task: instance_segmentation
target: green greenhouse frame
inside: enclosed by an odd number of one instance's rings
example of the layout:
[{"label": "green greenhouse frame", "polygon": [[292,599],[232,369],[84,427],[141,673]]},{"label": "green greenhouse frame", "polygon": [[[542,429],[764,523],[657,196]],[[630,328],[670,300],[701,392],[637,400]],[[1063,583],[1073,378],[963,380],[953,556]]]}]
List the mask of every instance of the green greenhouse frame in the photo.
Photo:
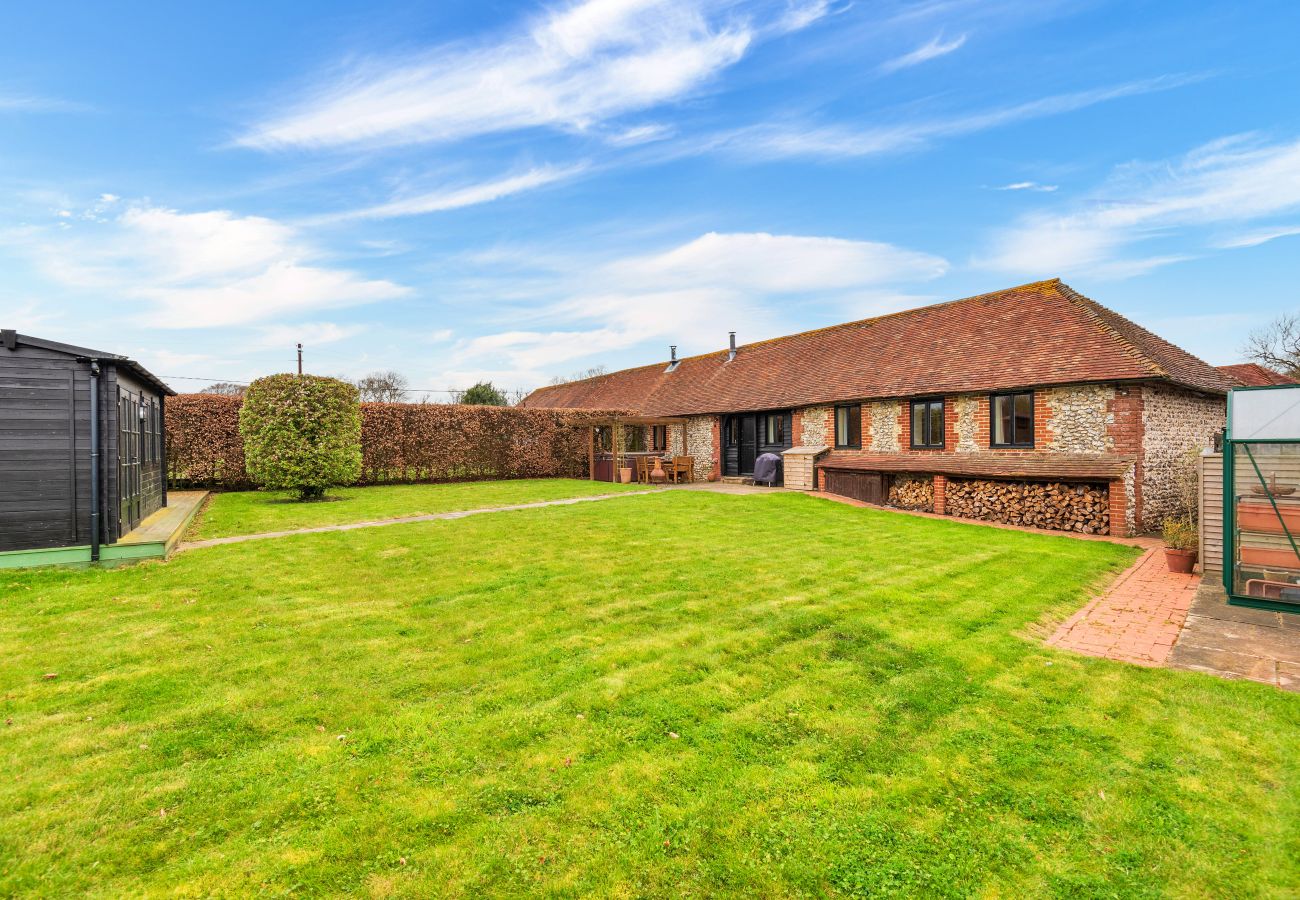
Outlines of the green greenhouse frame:
[{"label": "green greenhouse frame", "polygon": [[[1223,581],[1229,604],[1300,614],[1300,501],[1289,497],[1300,485],[1278,486],[1276,467],[1268,478],[1254,449],[1260,447],[1275,448],[1289,446],[1296,448],[1294,470],[1300,474],[1300,428],[1290,437],[1238,437],[1234,431],[1234,397],[1249,392],[1294,391],[1300,407],[1300,384],[1234,388],[1229,394],[1222,469],[1224,562]],[[1285,537],[1286,544],[1281,549],[1263,550],[1244,547],[1241,525],[1243,499],[1258,499],[1261,509],[1250,512],[1252,522],[1259,523],[1256,530],[1278,543],[1277,536]],[[1287,564],[1256,562],[1243,565],[1243,551],[1287,557],[1288,549],[1294,560],[1286,559]],[[1246,479],[1238,479],[1239,454],[1245,457],[1247,473]],[[1265,458],[1276,463],[1291,456],[1270,452]],[[1243,578],[1251,568],[1259,569],[1262,578]],[[1259,595],[1242,591],[1243,585],[1263,591]],[[1283,571],[1283,578],[1269,579],[1269,573]],[[1253,496],[1237,492],[1248,488]]]}]

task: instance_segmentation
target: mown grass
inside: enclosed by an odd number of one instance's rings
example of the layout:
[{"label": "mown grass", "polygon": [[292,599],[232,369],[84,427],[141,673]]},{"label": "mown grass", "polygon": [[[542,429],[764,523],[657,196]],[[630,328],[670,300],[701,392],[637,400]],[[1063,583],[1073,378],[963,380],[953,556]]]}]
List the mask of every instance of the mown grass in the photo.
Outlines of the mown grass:
[{"label": "mown grass", "polygon": [[428,484],[331,488],[326,501],[298,502],[295,491],[256,491],[215,493],[191,529],[190,538],[199,539],[269,532],[460,511],[647,489],[647,485],[633,485],[560,478],[508,480],[472,483]]},{"label": "mown grass", "polygon": [[1045,618],[1062,617],[1134,557],[1130,548],[855,509],[800,495],[733,496],[672,492],[597,503],[211,548],[127,570],[4,573],[1,612],[0,895],[490,895],[1277,896],[1295,892],[1300,856],[1300,699],[1266,686],[1090,659],[1044,648],[1030,634]]}]

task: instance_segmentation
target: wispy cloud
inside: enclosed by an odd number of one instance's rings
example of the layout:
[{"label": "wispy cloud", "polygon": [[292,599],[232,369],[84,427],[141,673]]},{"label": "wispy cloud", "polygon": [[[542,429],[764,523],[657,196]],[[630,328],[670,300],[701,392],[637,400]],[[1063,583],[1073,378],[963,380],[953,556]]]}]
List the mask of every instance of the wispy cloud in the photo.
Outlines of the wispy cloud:
[{"label": "wispy cloud", "polygon": [[0,113],[40,113],[81,112],[89,109],[85,104],[44,96],[7,90],[0,88]]},{"label": "wispy cloud", "polygon": [[760,2],[741,16],[727,0],[587,0],[550,10],[531,24],[481,47],[448,46],[393,63],[388,57],[357,65],[331,78],[313,93],[252,127],[236,142],[260,149],[291,147],[388,146],[424,142],[451,142],[478,135],[542,127],[583,130],[608,119],[688,96],[744,57],[752,44],[768,33],[805,27],[826,13],[825,2]]},{"label": "wispy cloud", "polygon": [[1300,235],[1300,225],[1289,225],[1253,231],[1223,239],[1217,243],[1218,248],[1231,249],[1259,246],[1277,239]]},{"label": "wispy cloud", "polygon": [[563,167],[549,166],[533,168],[523,172],[488,181],[439,189],[352,211],[320,217],[314,221],[391,218],[452,210],[490,202],[573,178],[588,170],[588,165],[583,163]]},{"label": "wispy cloud", "polygon": [[933,279],[947,272],[947,262],[939,257],[889,244],[827,237],[757,233],[709,233],[662,252],[627,256],[599,264],[577,261],[574,272],[535,285],[532,297],[522,291],[517,300],[529,308],[536,327],[517,327],[459,342],[452,353],[452,365],[468,370],[477,365],[508,366],[516,383],[537,382],[575,360],[624,351],[648,341],[679,342],[686,335],[715,335],[720,346],[726,332],[744,322],[745,340],[756,340],[779,332],[784,323],[782,313],[811,298],[860,309],[895,305],[898,295],[889,291],[892,285]]},{"label": "wispy cloud", "polygon": [[364,327],[359,325],[342,325],[331,322],[302,322],[304,323],[264,326],[257,329],[257,336],[251,345],[257,349],[289,349],[299,342],[315,347],[338,342],[355,336],[364,331]]},{"label": "wispy cloud", "polygon": [[947,42],[942,39],[942,35],[937,35],[925,44],[908,53],[887,61],[878,68],[882,73],[889,74],[924,63],[951,53],[962,47],[967,42],[967,35],[963,34]]},{"label": "wispy cloud", "polygon": [[[1025,274],[1047,274],[1085,267],[1097,274],[1125,277],[1188,258],[1187,246],[1197,247],[1198,232],[1247,224],[1300,210],[1300,140],[1269,144],[1251,136],[1233,136],[1199,147],[1178,159],[1152,164],[1131,164],[1120,168],[1092,196],[1058,211],[1033,213],[995,234],[988,252],[976,262],[986,267]],[[1202,247],[1235,247],[1250,246],[1300,231],[1293,227],[1257,228],[1233,240],[1203,238]],[[1161,249],[1160,241],[1176,235],[1186,238],[1176,253]]]},{"label": "wispy cloud", "polygon": [[390,281],[364,278],[355,272],[320,264],[322,253],[300,237],[295,228],[274,220],[255,216],[239,216],[224,210],[190,213],[144,204],[131,206],[111,218],[90,220],[69,231],[30,229],[8,235],[10,244],[31,259],[51,280],[74,289],[142,301],[150,308],[140,318],[155,328],[199,328],[260,322],[286,314],[348,306],[404,296],[409,289]]},{"label": "wispy cloud", "polygon": [[864,129],[856,129],[840,125],[820,126],[807,123],[790,123],[754,126],[724,135],[714,141],[715,146],[750,157],[765,159],[797,157],[847,158],[883,155],[921,148],[938,139],[962,136],[1035,119],[1064,114],[1118,99],[1172,89],[1200,80],[1201,76],[1179,75],[1140,80],[1112,86],[1049,96],[1018,104],[959,115]]},{"label": "wispy cloud", "polygon": [[1058,190],[1058,185],[1050,184],[1044,184],[1032,181],[1021,181],[999,186],[995,189],[1001,191],[1054,192]]}]

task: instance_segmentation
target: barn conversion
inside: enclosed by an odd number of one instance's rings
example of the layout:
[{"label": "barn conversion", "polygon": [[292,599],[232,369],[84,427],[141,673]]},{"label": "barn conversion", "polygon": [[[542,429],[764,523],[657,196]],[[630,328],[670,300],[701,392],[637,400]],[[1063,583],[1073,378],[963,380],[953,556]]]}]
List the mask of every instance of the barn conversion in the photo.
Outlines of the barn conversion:
[{"label": "barn conversion", "polygon": [[523,401],[529,407],[623,409],[644,417],[679,417],[686,422],[629,444],[686,446],[696,472],[726,479],[749,477],[760,453],[784,454],[786,486],[821,489],[869,501],[956,515],[1087,532],[1125,534],[1154,527],[1175,508],[1180,463],[1189,449],[1207,446],[1225,423],[1225,394],[1235,383],[1224,373],[1054,279],[973,297],[746,345],[655,364],[540,389]]},{"label": "barn conversion", "polygon": [[0,330],[0,568],[56,562],[110,561],[154,554],[155,548],[121,541],[150,515],[167,506],[164,422],[164,404],[172,389],[128,357]]}]

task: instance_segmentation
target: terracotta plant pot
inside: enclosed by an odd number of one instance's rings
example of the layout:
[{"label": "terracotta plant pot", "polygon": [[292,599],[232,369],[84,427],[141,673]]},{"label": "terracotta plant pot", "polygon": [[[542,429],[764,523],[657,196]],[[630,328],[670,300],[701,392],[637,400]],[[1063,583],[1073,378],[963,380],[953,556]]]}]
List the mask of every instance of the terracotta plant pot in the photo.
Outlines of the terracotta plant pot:
[{"label": "terracotta plant pot", "polygon": [[620,467],[619,472],[620,482],[624,484],[628,484],[632,482],[633,470],[631,467]]},{"label": "terracotta plant pot", "polygon": [[1169,572],[1177,574],[1192,574],[1198,555],[1198,550],[1183,550],[1171,548],[1164,548],[1165,555]]}]

